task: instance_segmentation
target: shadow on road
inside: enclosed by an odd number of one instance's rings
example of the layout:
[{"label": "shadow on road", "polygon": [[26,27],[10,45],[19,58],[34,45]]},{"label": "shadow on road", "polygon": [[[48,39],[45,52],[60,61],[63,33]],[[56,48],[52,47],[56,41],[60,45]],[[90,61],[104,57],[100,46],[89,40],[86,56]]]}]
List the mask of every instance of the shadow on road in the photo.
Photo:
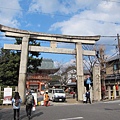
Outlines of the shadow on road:
[{"label": "shadow on road", "polygon": [[112,110],[110,111],[119,110],[120,112],[120,108],[114,109],[109,108],[105,108],[105,110]]},{"label": "shadow on road", "polygon": [[43,112],[40,112],[33,114],[31,118],[33,118],[37,116],[39,116],[43,114]]},{"label": "shadow on road", "polygon": [[[32,114],[31,119],[37,116],[39,116],[43,114],[43,112],[37,112],[39,113],[34,112],[36,113]],[[27,119],[27,116],[26,115],[21,115],[21,119],[19,120],[23,120]]]}]

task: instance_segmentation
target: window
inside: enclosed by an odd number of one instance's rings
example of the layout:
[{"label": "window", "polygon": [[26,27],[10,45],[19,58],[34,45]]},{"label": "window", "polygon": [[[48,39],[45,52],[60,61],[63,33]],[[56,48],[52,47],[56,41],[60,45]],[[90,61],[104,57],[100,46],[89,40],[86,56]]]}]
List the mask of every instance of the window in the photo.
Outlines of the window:
[{"label": "window", "polygon": [[52,93],[52,90],[49,90],[49,93]]},{"label": "window", "polygon": [[62,90],[55,90],[55,93],[64,93],[64,91]]},{"label": "window", "polygon": [[114,64],[113,69],[114,71],[119,69],[118,64]]}]

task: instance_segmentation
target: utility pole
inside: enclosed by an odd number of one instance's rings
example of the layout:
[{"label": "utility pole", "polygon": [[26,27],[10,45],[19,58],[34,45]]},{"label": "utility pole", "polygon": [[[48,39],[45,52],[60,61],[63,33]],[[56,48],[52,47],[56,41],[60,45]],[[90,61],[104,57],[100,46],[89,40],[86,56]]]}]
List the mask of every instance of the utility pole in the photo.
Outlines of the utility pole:
[{"label": "utility pole", "polygon": [[119,64],[120,62],[120,38],[118,33],[117,35],[118,43],[119,55],[118,54],[119,60]]},{"label": "utility pole", "polygon": [[118,46],[119,51],[118,58],[118,73],[119,75],[120,65],[120,43],[119,34],[117,34]]}]

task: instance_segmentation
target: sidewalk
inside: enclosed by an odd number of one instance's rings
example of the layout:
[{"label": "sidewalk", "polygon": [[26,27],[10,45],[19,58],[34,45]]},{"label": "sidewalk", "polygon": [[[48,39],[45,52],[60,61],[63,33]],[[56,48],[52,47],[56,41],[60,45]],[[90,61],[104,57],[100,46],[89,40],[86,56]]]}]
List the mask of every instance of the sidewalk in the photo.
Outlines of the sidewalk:
[{"label": "sidewalk", "polygon": [[[68,104],[67,103],[69,104],[80,103],[80,101],[79,103],[76,99],[70,98],[68,99],[66,99],[66,102],[61,102],[61,104],[64,103]],[[11,106],[13,105],[0,105],[0,109],[8,108],[8,109],[13,107]],[[25,105],[21,105],[21,107],[25,107]],[[56,104],[55,102],[54,104]]]},{"label": "sidewalk", "polygon": [[[76,97],[75,99],[71,98],[67,98],[66,101],[67,102],[59,102],[55,103],[57,102],[52,102],[53,106],[54,105],[59,103],[60,104],[66,103],[67,104],[74,104],[78,103],[79,104],[84,102],[80,101],[82,102],[76,100]],[[12,108],[12,105],[0,105],[0,109],[5,109],[3,108],[8,109]],[[114,101],[116,100],[104,100],[102,101],[98,101],[101,102]],[[99,102],[97,101],[93,101],[93,103]],[[21,107],[25,107],[25,105],[21,105]],[[118,100],[118,99],[117,98],[117,100]],[[39,106],[39,105],[38,104],[38,106]]]},{"label": "sidewalk", "polygon": [[67,99],[66,98],[66,103],[79,103],[76,99],[75,97],[75,99],[71,98]]}]

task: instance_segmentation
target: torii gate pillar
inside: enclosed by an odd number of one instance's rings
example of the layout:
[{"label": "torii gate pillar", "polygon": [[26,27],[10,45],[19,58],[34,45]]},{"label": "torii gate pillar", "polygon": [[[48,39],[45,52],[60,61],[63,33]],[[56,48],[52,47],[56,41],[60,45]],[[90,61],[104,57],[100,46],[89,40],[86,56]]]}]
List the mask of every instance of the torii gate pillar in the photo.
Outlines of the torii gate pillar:
[{"label": "torii gate pillar", "polygon": [[28,54],[28,50],[29,44],[28,46],[29,40],[29,36],[25,36],[25,38],[24,36],[22,40],[21,51],[20,65],[19,72],[18,87],[18,91],[22,100],[23,104],[25,100],[25,90],[26,86],[25,88],[26,84],[26,78],[27,68]]},{"label": "torii gate pillar", "polygon": [[83,100],[84,86],[83,72],[83,59],[82,48],[82,44],[81,43],[77,43],[76,46],[76,52],[77,52],[76,56],[76,60],[77,74],[77,99],[78,101],[82,101]]}]

